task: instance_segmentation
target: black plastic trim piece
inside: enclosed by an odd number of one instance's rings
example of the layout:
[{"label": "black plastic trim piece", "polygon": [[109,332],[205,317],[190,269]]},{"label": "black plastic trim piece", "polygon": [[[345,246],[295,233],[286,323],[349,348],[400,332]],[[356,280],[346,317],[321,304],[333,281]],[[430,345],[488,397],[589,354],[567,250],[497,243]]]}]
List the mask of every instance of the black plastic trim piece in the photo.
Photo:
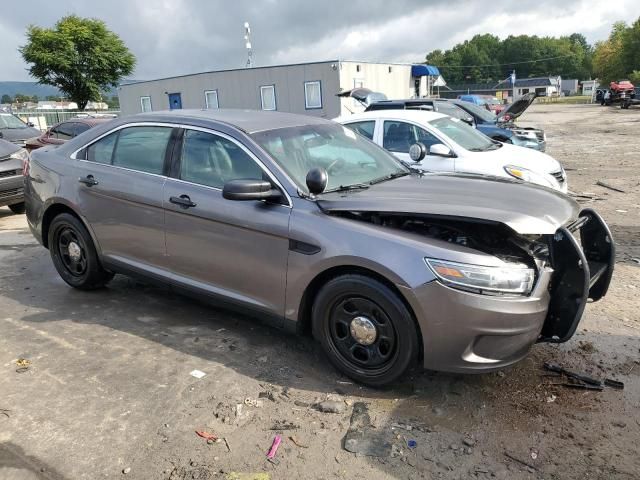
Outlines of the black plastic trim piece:
[{"label": "black plastic trim piece", "polygon": [[289,242],[289,250],[306,255],[313,255],[319,253],[321,250],[321,248],[315,245],[296,240],[290,239]]}]

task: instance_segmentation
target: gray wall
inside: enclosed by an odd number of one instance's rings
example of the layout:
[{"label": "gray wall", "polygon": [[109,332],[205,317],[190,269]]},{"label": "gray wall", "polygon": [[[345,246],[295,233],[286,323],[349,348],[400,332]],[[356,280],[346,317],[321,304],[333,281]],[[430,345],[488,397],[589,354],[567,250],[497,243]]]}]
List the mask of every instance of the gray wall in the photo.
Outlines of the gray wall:
[{"label": "gray wall", "polygon": [[[261,109],[260,85],[275,85],[277,111],[315,115],[331,119],[340,115],[340,100],[335,96],[340,86],[338,61],[270,67],[261,67],[205,73],[156,80],[120,86],[118,92],[120,101],[121,115],[131,115],[141,112],[141,96],[150,96],[153,111],[169,109],[168,93],[181,93],[182,108],[205,108],[204,90],[218,90],[219,108],[238,108]],[[321,80],[322,109],[305,109],[304,81]]]}]

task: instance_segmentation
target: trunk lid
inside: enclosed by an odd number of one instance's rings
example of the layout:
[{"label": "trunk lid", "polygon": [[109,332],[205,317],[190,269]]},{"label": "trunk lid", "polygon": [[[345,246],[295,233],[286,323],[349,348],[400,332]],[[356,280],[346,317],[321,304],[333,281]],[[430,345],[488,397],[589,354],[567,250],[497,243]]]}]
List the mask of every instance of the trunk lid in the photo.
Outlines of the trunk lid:
[{"label": "trunk lid", "polygon": [[511,121],[521,116],[524,111],[531,105],[537,96],[535,92],[531,92],[524,95],[519,99],[515,102],[510,105],[497,115],[498,122],[506,122]]}]

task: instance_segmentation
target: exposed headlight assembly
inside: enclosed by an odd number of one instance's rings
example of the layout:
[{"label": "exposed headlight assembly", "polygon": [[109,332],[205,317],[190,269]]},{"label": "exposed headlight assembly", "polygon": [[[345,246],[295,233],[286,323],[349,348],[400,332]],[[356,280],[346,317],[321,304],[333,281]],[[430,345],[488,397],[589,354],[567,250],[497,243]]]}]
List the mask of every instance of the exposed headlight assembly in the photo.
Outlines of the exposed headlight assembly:
[{"label": "exposed headlight assembly", "polygon": [[28,151],[25,149],[20,149],[9,156],[10,159],[20,160],[22,163],[22,175],[28,175],[29,163],[30,157]]},{"label": "exposed headlight assembly", "polygon": [[426,263],[440,281],[450,287],[487,295],[528,295],[533,288],[535,281],[535,270],[525,265],[511,265],[499,267],[465,264],[434,259],[425,258]]},{"label": "exposed headlight assembly", "polygon": [[512,165],[508,165],[504,167],[506,173],[515,178],[528,182],[550,187],[556,187],[557,181],[552,176],[540,174],[518,166]]}]

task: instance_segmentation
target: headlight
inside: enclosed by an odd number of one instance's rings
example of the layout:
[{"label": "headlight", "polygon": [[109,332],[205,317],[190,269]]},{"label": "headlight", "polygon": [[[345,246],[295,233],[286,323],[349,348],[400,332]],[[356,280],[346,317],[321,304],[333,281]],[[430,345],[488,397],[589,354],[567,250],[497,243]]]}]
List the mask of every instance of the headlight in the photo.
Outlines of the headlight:
[{"label": "headlight", "polygon": [[535,132],[526,130],[515,130],[514,132],[516,136],[521,137],[525,139],[537,140],[537,136],[536,136]]},{"label": "headlight", "polygon": [[506,173],[515,178],[528,182],[550,187],[557,187],[558,183],[552,176],[540,174],[524,168],[512,165],[508,165],[504,167]]},{"label": "headlight", "polygon": [[20,160],[22,163],[22,172],[25,177],[28,173],[29,163],[29,158],[30,160],[29,154],[26,149],[20,149],[10,155],[10,159]]},{"label": "headlight", "polygon": [[508,294],[515,295],[528,295],[533,288],[535,277],[535,271],[525,265],[518,265],[499,267],[472,265],[425,258],[426,263],[441,282],[451,287],[488,295]]}]

